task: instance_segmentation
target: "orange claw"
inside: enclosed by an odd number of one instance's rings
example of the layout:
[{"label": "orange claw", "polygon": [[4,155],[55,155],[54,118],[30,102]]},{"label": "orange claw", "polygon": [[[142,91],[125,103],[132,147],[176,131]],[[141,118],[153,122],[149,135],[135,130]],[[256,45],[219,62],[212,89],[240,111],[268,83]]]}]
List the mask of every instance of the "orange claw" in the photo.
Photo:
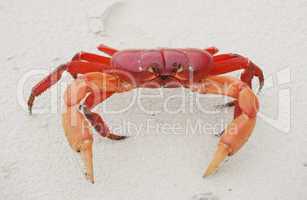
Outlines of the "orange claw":
[{"label": "orange claw", "polygon": [[86,177],[90,182],[94,183],[93,165],[92,152],[92,144],[93,140],[91,131],[89,125],[89,124],[85,119],[83,115],[79,112],[77,106],[72,106],[74,107],[68,107],[66,113],[65,111],[62,115],[62,123],[66,137],[72,149],[79,153],[84,162],[86,169],[86,174],[85,172]]},{"label": "orange claw", "polygon": [[232,121],[230,125],[226,128],[221,138],[219,143],[218,148],[215,154],[204,175],[204,176],[208,176],[214,173],[225,158],[232,155],[242,147],[248,139],[251,134],[254,127],[255,126],[256,118],[250,118],[245,114],[241,114],[241,115]]},{"label": "orange claw", "polygon": [[[93,162],[92,147],[93,141],[91,127],[92,126],[96,129],[101,136],[114,140],[124,139],[126,137],[117,135],[111,133],[101,117],[97,113],[91,112],[87,106],[92,107],[103,101],[114,93],[118,91],[119,85],[119,80],[114,76],[99,72],[92,72],[78,77],[73,83],[69,85],[64,94],[64,98],[66,109],[62,116],[62,122],[66,137],[72,149],[80,154],[86,168],[85,176],[90,182],[94,183]],[[85,100],[83,105],[80,106],[82,100]]]},{"label": "orange claw", "polygon": [[225,158],[232,155],[236,152],[243,146],[250,136],[255,125],[256,121],[256,114],[259,109],[259,104],[258,100],[256,96],[253,92],[247,85],[240,81],[231,77],[221,76],[214,76],[206,79],[200,87],[196,88],[196,91],[203,93],[219,94],[229,96],[237,99],[238,103],[235,109],[235,118],[226,128],[221,138],[216,152],[213,158],[203,176],[208,176],[214,173]]},{"label": "orange claw", "polygon": [[221,143],[218,145],[218,149],[217,149],[213,159],[209,165],[203,176],[204,177],[208,176],[214,173],[218,168],[221,162],[227,157],[229,153],[227,149],[227,146]]}]

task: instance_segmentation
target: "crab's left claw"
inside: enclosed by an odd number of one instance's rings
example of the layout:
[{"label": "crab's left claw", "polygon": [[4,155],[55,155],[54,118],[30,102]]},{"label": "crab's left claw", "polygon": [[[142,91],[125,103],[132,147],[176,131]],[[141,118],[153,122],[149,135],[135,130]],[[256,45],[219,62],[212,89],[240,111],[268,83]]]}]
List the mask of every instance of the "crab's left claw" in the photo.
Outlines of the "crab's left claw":
[{"label": "crab's left claw", "polygon": [[251,135],[256,123],[256,116],[259,109],[259,102],[257,96],[253,92],[249,86],[245,83],[233,78],[225,76],[211,76],[205,80],[203,85],[199,85],[195,90],[201,93],[215,94],[219,94],[229,96],[236,99],[235,104],[235,108],[234,117],[233,121],[229,124],[223,132],[222,136],[215,154],[212,160],[204,174],[205,177],[210,175],[214,173],[225,158],[234,154],[242,147]]},{"label": "crab's left claw", "polygon": [[248,139],[250,136],[255,126],[256,120],[256,118],[252,118],[246,114],[244,113],[243,113],[231,122],[225,130],[221,138],[214,156],[212,160],[204,174],[204,177],[208,176],[212,174],[217,170],[219,166],[224,160],[227,156],[231,156],[232,155],[240,149]]},{"label": "crab's left claw", "polygon": [[81,153],[81,157],[83,160],[85,164],[86,170],[85,175],[86,179],[90,181],[92,183],[94,183],[93,165],[92,146],[92,140],[84,140],[81,146],[80,153]]},{"label": "crab's left claw", "polygon": [[[71,84],[67,88],[64,95],[64,99],[66,107],[66,111],[63,113],[62,120],[66,137],[72,149],[79,153],[84,162],[86,169],[86,178],[94,184],[92,143],[93,143],[91,128],[94,127],[101,136],[116,140],[124,139],[126,136],[121,136],[111,133],[108,127],[98,113],[93,112],[88,108],[93,108],[93,107],[107,98],[117,91],[118,80],[113,76],[107,74],[96,72],[88,73],[82,77],[79,77]],[[85,104],[80,105],[83,99]]]},{"label": "crab's left claw", "polygon": [[93,141],[92,134],[90,129],[89,124],[85,119],[83,115],[79,112],[77,106],[72,106],[74,107],[68,107],[66,112],[64,113],[63,114],[63,120],[62,122],[64,129],[66,137],[72,149],[79,153],[84,163],[86,170],[85,174],[86,178],[87,179],[92,183],[94,183],[93,162],[92,153],[92,145]]}]

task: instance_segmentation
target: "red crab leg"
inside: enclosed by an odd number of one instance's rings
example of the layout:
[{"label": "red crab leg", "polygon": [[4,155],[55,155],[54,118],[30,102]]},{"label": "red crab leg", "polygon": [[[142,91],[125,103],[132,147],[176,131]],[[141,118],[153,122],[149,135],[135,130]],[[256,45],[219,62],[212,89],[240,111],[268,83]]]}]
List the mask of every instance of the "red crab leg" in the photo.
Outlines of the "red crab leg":
[{"label": "red crab leg", "polygon": [[115,53],[119,51],[111,47],[109,47],[103,44],[101,44],[96,48],[99,50],[111,56]]},{"label": "red crab leg", "polygon": [[82,107],[83,111],[84,114],[87,119],[95,129],[102,137],[106,137],[112,140],[119,140],[127,138],[125,137],[127,136],[122,136],[111,133],[110,129],[99,114],[91,111],[90,109],[94,108],[97,105],[101,103],[115,93],[109,92],[100,91],[98,92],[93,92],[86,98],[84,103]]},{"label": "red crab leg", "polygon": [[[105,69],[110,67],[110,65],[104,64],[93,63],[82,61],[72,61],[68,63],[61,65],[58,67],[50,74],[38,83],[32,88],[31,94],[28,100],[28,107],[30,114],[32,113],[32,109],[35,98],[41,94],[53,85],[59,81],[64,71],[66,71],[70,73],[74,78],[76,78],[78,74],[85,74],[85,73],[102,71]],[[91,59],[95,58],[91,55],[87,54],[82,54],[86,56],[83,58]],[[96,61],[98,61],[96,56]]]},{"label": "red crab leg", "polygon": [[262,70],[256,65],[252,62],[249,59],[237,54],[222,54],[213,57],[214,66],[210,73],[210,75],[217,75],[226,73],[242,69],[244,69],[243,73],[241,75],[241,80],[246,83],[252,88],[252,82],[251,82],[254,76],[258,77],[260,85],[259,88],[259,92],[262,88],[264,83],[264,78]]},{"label": "red crab leg", "polygon": [[87,119],[95,129],[102,137],[106,137],[112,140],[121,140],[127,138],[127,136],[123,136],[115,134],[111,132],[107,125],[102,118],[98,113],[93,112],[85,106],[83,106],[83,112],[85,116]]},{"label": "red crab leg", "polygon": [[223,134],[221,138],[216,152],[204,175],[204,176],[208,176],[212,174],[216,171],[220,164],[225,158],[227,156],[233,155],[235,153],[241,148],[248,139],[251,134],[256,122],[256,115],[259,109],[259,103],[257,97],[249,87],[244,83],[238,80],[231,77],[223,76],[211,76],[213,77],[208,77],[202,85],[196,87],[196,91],[201,93],[212,94],[219,94],[229,96],[237,99],[238,104],[237,105],[239,112],[235,114],[235,119],[228,125]]},{"label": "red crab leg", "polygon": [[96,63],[110,65],[111,59],[107,57],[94,54],[86,52],[80,52],[76,54],[72,59],[72,61],[83,61],[94,62]]},{"label": "red crab leg", "polygon": [[31,94],[29,98],[27,103],[30,114],[32,113],[32,108],[35,98],[36,97],[38,96],[46,90],[53,85],[58,82],[61,77],[63,73],[67,68],[67,65],[63,64],[58,67],[50,74],[38,83],[32,88]]},{"label": "red crab leg", "polygon": [[79,61],[72,61],[67,64],[67,70],[72,76],[76,76],[79,74],[84,74],[92,72],[101,72],[104,70],[112,68],[109,66],[111,65],[103,64],[93,63],[89,62]]},{"label": "red crab leg", "polygon": [[[75,105],[80,102],[82,98],[86,97],[85,90],[88,95],[85,99],[84,103],[81,107],[86,118],[101,136],[106,137],[113,140],[118,140],[126,138],[125,136],[121,136],[113,134],[108,127],[99,114],[98,114],[89,110],[93,108],[97,105],[101,103],[112,95],[117,92],[114,86],[107,88],[105,85],[117,84],[115,79],[111,78],[105,78],[108,77],[103,75],[99,72],[94,73],[89,73],[84,76],[81,80],[77,79],[71,86],[69,86],[65,94],[65,101],[67,106],[71,106]],[[79,85],[84,81],[83,78],[88,82],[86,86],[87,88],[86,90]],[[104,81],[108,81],[108,84],[102,82]],[[104,87],[103,90],[99,87]],[[77,87],[78,92],[75,91]],[[110,74],[109,77],[113,77]]]},{"label": "red crab leg", "polygon": [[204,50],[208,52],[212,55],[216,55],[214,54],[218,53],[219,49],[215,47],[210,47],[208,48],[207,48]]}]

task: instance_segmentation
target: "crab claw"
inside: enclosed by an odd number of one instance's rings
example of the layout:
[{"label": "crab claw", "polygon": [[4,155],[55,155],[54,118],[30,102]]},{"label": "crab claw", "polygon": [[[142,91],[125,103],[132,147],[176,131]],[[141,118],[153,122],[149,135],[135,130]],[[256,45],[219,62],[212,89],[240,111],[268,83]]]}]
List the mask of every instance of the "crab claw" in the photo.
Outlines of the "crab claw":
[{"label": "crab claw", "polygon": [[88,180],[92,183],[94,183],[93,165],[92,154],[92,140],[85,140],[81,146],[80,153],[81,153],[81,157],[83,160],[85,164],[86,168],[85,176],[87,180]]},{"label": "crab claw", "polygon": [[66,137],[70,145],[73,150],[79,153],[84,163],[86,170],[85,175],[87,180],[94,184],[93,162],[92,155],[92,146],[93,140],[91,130],[89,126],[89,124],[85,119],[83,115],[81,114],[76,106],[72,106],[74,107],[68,107],[66,112],[64,113],[63,114],[62,123],[64,128],[65,134]]},{"label": "crab claw", "polygon": [[212,160],[204,174],[204,177],[208,176],[212,174],[217,170],[219,166],[227,156],[230,156],[237,152],[244,144],[248,139],[251,134],[256,122],[256,118],[251,118],[246,114],[243,113],[235,119],[232,122],[225,130],[220,140],[218,147],[214,156]]},{"label": "crab claw", "polygon": [[236,79],[225,76],[211,76],[205,80],[204,85],[198,87],[198,91],[202,93],[215,94],[219,94],[229,96],[235,98],[235,102],[234,117],[233,121],[225,128],[220,139],[218,147],[214,156],[207,169],[204,174],[204,177],[208,176],[214,173],[218,168],[225,158],[234,154],[244,145],[252,133],[256,123],[256,116],[259,109],[259,101],[257,97],[253,92],[251,88],[245,83]]},{"label": "crab claw", "polygon": [[209,165],[203,176],[203,177],[207,177],[207,176],[211,175],[216,172],[216,171],[219,167],[219,166],[224,160],[228,155],[229,154],[227,148],[228,147],[223,144],[219,144],[219,145],[213,158],[213,159]]}]

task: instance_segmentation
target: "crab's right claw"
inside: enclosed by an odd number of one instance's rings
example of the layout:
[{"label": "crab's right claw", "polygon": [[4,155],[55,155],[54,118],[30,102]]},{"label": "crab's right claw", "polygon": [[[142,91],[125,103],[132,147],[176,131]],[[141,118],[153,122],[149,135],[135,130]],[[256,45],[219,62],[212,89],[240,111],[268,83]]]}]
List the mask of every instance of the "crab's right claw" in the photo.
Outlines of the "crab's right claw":
[{"label": "crab's right claw", "polygon": [[213,158],[213,159],[206,170],[203,176],[203,177],[207,177],[207,176],[211,175],[216,172],[216,171],[219,167],[219,166],[224,160],[228,155],[229,154],[227,148],[224,144],[219,144],[219,145]]},{"label": "crab's right claw", "polygon": [[68,107],[66,112],[64,113],[63,114],[63,120],[62,122],[64,129],[66,137],[72,149],[80,153],[80,155],[84,163],[86,170],[85,174],[86,178],[87,179],[92,183],[94,183],[93,163],[92,154],[92,144],[93,140],[91,130],[89,126],[89,124],[85,119],[83,115],[81,114],[76,106],[71,106],[73,107]]}]

